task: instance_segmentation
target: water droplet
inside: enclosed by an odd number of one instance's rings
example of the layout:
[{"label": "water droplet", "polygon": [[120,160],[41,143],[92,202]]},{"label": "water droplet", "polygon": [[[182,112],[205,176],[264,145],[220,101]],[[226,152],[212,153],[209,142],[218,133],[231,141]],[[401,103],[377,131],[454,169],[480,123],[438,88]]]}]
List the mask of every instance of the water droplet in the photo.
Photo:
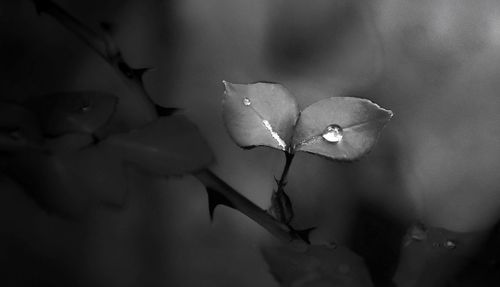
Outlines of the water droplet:
[{"label": "water droplet", "polygon": [[341,127],[337,125],[331,125],[329,126],[328,126],[322,136],[326,141],[333,143],[337,143],[341,141],[343,137],[343,131]]},{"label": "water droplet", "polygon": [[444,247],[448,249],[455,249],[456,247],[456,243],[452,240],[448,240],[444,243]]},{"label": "water droplet", "polygon": [[251,100],[249,98],[245,97],[243,100],[243,104],[246,106],[250,106],[251,104]]}]

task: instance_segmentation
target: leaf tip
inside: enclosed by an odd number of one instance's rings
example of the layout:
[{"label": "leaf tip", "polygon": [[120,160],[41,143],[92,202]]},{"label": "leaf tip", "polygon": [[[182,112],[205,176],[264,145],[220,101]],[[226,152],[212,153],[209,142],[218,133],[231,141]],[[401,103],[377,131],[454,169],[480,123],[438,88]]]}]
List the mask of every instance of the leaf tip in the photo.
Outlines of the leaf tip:
[{"label": "leaf tip", "polygon": [[233,84],[225,80],[222,80],[222,82],[224,86],[224,92],[226,95],[233,90]]}]

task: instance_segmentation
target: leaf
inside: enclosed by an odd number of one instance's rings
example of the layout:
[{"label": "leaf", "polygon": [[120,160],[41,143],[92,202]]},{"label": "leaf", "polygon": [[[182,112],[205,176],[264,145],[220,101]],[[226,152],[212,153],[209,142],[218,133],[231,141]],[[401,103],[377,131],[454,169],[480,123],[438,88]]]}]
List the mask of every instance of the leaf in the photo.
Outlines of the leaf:
[{"label": "leaf", "polygon": [[90,146],[94,144],[95,140],[90,134],[84,133],[68,133],[58,137],[46,139],[45,144],[46,149],[52,154],[62,154],[74,152]]},{"label": "leaf", "polygon": [[293,134],[293,128],[298,117],[299,111],[298,106],[294,98],[285,87],[279,84],[267,83],[243,84],[234,84],[224,81],[225,89],[225,96],[223,102],[223,116],[224,122],[229,133],[235,143],[244,148],[251,148],[257,146],[267,146],[281,150],[287,150]]},{"label": "leaf", "polygon": [[58,136],[67,133],[72,133],[79,132],[92,134],[107,123],[114,114],[118,100],[115,96],[103,92],[93,91],[82,91],[80,92],[73,92],[50,94],[34,101],[31,104],[35,110],[39,115],[44,132],[48,135],[53,136]]},{"label": "leaf", "polygon": [[316,102],[302,111],[296,126],[293,141],[294,150],[307,152],[320,155],[329,158],[337,160],[353,160],[358,158],[370,151],[377,139],[380,132],[384,126],[391,118],[393,113],[380,107],[369,100],[351,97],[333,97]]},{"label": "leaf", "polygon": [[426,226],[422,224],[415,224],[408,231],[401,251],[399,265],[394,276],[394,282],[399,286],[417,287],[418,286],[447,286],[449,282],[453,281],[457,274],[462,271],[464,266],[476,255],[478,250],[482,245],[489,231],[457,232],[438,227]]},{"label": "leaf", "polygon": [[288,246],[269,246],[262,248],[262,253],[266,262],[269,264],[270,271],[281,286],[296,286],[321,287],[325,286],[366,287],[373,286],[367,269],[362,258],[357,255],[345,247],[341,246],[312,245],[306,246],[306,250],[301,250]]},{"label": "leaf", "polygon": [[29,195],[47,212],[66,217],[75,218],[79,217],[87,211],[89,206],[90,200],[89,195],[82,190],[82,185],[75,181],[73,176],[69,171],[63,161],[58,157],[36,152],[22,152],[10,157],[7,173],[24,188],[25,192]]},{"label": "leaf", "polygon": [[25,190],[42,208],[51,213],[62,216],[77,218],[81,217],[94,205],[101,202],[117,206],[123,205],[125,200],[127,188],[127,179],[121,159],[97,147],[90,147],[73,153],[67,152],[54,155],[36,152],[30,152],[18,153],[10,157],[7,171],[9,175],[21,185]]},{"label": "leaf", "polygon": [[101,202],[115,206],[121,206],[125,203],[128,189],[128,183],[126,169],[122,160],[117,154],[112,153],[105,149],[94,146],[92,147],[83,149],[78,152],[61,156],[61,159],[79,184],[85,188],[85,193],[88,193],[94,202]]},{"label": "leaf", "polygon": [[31,111],[20,105],[13,103],[0,102],[0,150],[5,151],[17,151],[29,148],[40,148],[43,141],[43,138],[40,126],[36,117]]},{"label": "leaf", "polygon": [[139,129],[126,133],[111,135],[98,145],[102,148],[106,148],[126,161],[133,163],[142,168],[154,173],[167,175],[176,174],[181,174],[194,171],[199,170],[206,166],[212,161],[213,157],[211,150],[195,125],[182,116],[177,115],[169,117],[161,117],[157,120],[146,125]]}]

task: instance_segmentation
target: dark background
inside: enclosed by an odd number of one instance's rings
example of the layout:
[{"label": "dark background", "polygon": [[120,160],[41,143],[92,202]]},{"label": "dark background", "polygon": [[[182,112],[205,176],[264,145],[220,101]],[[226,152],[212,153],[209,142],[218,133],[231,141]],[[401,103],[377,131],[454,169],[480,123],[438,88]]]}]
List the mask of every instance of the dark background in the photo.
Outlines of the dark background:
[{"label": "dark background", "polygon": [[[59,1],[59,5],[95,29],[102,20],[113,24],[115,41],[122,49],[126,60],[134,67],[155,67],[144,78],[147,89],[159,104],[178,107],[198,126],[214,151],[217,160],[212,170],[261,207],[267,208],[274,182],[283,165],[282,155],[274,150],[259,148],[248,151],[240,149],[231,141],[223,126],[221,114],[222,80],[239,83],[263,80],[283,83],[295,95],[302,109],[317,100],[333,96],[352,95],[370,99],[396,113],[373,152],[359,162],[340,164],[307,154],[297,155],[289,176],[288,190],[298,214],[294,224],[300,227],[318,226],[311,236],[316,243],[334,241],[355,245],[356,240],[369,241],[373,233],[358,233],[360,213],[395,224],[375,223],[375,234],[386,234],[378,247],[388,244],[398,251],[398,239],[407,224],[417,219],[431,225],[464,232],[488,229],[498,220],[500,208],[499,172],[500,168],[500,97],[500,3],[494,0],[378,1],[267,1],[223,0],[121,1]],[[167,179],[144,174],[135,174],[126,205],[121,209],[98,208],[76,223],[46,213],[12,181],[2,176],[0,198],[1,248],[6,284],[19,286],[277,286],[259,252],[259,245],[273,239],[266,231],[242,214],[223,207],[218,209],[213,224],[209,220],[205,194],[200,183],[191,177]],[[110,92],[121,97],[117,115],[125,118],[134,111],[129,92],[110,67],[72,34],[47,15],[38,16],[31,1],[1,1],[0,9],[0,97],[5,100],[25,100],[51,92],[95,89]]]}]

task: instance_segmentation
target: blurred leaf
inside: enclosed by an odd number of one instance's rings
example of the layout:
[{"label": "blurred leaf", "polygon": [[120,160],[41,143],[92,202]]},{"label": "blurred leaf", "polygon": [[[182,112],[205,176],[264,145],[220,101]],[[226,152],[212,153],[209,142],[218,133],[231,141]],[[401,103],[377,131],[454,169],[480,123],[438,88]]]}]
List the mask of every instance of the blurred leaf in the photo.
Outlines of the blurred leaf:
[{"label": "blurred leaf", "polygon": [[32,112],[20,105],[13,103],[0,102],[0,150],[7,151],[14,151],[29,148],[39,148],[43,141],[42,133],[37,118]]},{"label": "blurred leaf", "polygon": [[106,124],[114,114],[118,100],[115,96],[103,92],[93,91],[82,91],[80,92],[73,92],[50,94],[42,97],[30,103],[39,115],[44,132],[51,136],[58,136],[67,133],[82,132],[91,134],[95,132]]},{"label": "blurred leaf", "polygon": [[7,173],[23,187],[43,209],[53,214],[76,218],[80,217],[86,213],[92,205],[100,202],[120,206],[124,204],[127,188],[127,179],[121,159],[108,152],[95,147],[91,147],[75,152],[58,153],[57,155],[35,152],[16,153],[9,158]]},{"label": "blurred leaf", "polygon": [[213,157],[211,150],[195,125],[182,116],[173,116],[169,117],[161,117],[157,120],[146,125],[139,129],[127,133],[115,134],[110,136],[100,143],[99,147],[108,149],[125,160],[134,164],[151,172],[159,174],[181,174],[194,171],[199,170],[206,166],[212,161]]},{"label": "blurred leaf", "polygon": [[394,280],[397,285],[403,287],[432,286],[447,286],[452,278],[460,272],[464,266],[477,251],[486,236],[487,232],[483,231],[469,232],[454,232],[443,228],[433,227],[427,227],[421,224],[416,224],[409,229],[402,247],[398,268],[394,276]]},{"label": "blurred leaf", "polygon": [[373,286],[368,272],[362,258],[357,255],[348,249],[342,246],[308,245],[305,249],[294,248],[291,246],[270,246],[262,248],[263,257],[269,265],[270,271],[281,286],[314,287],[332,286],[339,287],[366,287]]},{"label": "blurred leaf", "polygon": [[302,151],[320,155],[333,159],[340,160],[354,160],[367,153],[374,145],[382,128],[392,118],[392,112],[384,109],[375,104],[369,100],[351,97],[333,97],[316,102],[302,111],[296,126],[293,141],[295,151]]},{"label": "blurred leaf", "polygon": [[45,146],[48,151],[53,154],[61,154],[74,152],[80,150],[93,144],[95,140],[91,134],[83,133],[68,133],[54,138],[48,138],[45,142]]},{"label": "blurred leaf", "polygon": [[19,183],[30,196],[44,209],[48,212],[70,217],[79,217],[88,210],[90,199],[88,194],[82,191],[82,187],[79,183],[75,181],[73,176],[69,171],[62,160],[58,157],[36,152],[24,152],[13,155],[10,159],[7,172],[15,181]]},{"label": "blurred leaf", "polygon": [[127,168],[124,164],[121,158],[117,155],[99,147],[90,147],[75,153],[65,155],[61,157],[68,169],[79,183],[86,188],[85,192],[88,193],[95,202],[101,202],[117,206],[122,206],[125,202],[127,193],[128,185],[126,173]]},{"label": "blurred leaf", "polygon": [[223,114],[224,122],[229,133],[232,138],[240,147],[247,148],[251,148],[257,146],[267,146],[281,150],[287,150],[289,144],[293,134],[293,128],[297,119],[299,112],[298,106],[294,98],[285,87],[279,84],[266,83],[244,84],[234,84],[224,81],[225,89],[225,95],[223,103]]}]

